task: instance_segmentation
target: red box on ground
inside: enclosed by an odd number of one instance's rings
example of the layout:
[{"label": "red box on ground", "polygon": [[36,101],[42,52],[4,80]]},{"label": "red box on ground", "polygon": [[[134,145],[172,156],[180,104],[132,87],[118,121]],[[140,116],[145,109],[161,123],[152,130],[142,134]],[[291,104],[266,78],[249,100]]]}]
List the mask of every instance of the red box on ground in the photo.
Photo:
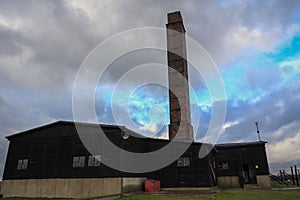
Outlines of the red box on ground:
[{"label": "red box on ground", "polygon": [[145,192],[159,192],[161,189],[160,185],[160,181],[156,180],[152,180],[148,179],[149,180],[145,180]]}]

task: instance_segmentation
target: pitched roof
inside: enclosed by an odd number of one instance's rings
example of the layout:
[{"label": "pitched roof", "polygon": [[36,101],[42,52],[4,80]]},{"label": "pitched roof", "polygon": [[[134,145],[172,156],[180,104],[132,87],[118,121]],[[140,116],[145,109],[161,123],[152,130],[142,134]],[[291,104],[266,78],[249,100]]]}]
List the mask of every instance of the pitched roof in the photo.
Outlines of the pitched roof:
[{"label": "pitched roof", "polygon": [[250,146],[254,146],[263,145],[267,143],[266,141],[254,141],[256,142],[251,142],[235,143],[229,143],[217,144],[216,143],[215,148],[219,149],[217,148],[230,148],[237,147]]},{"label": "pitched roof", "polygon": [[[47,124],[30,129],[13,134],[5,137],[5,138],[9,140],[15,137],[21,136],[26,134],[30,132],[45,128],[46,128],[60,124],[78,125],[82,125],[92,127],[90,126],[96,127],[100,126],[103,128],[110,128],[119,129],[121,134],[121,132],[125,132],[132,136],[142,138],[146,138],[150,140],[164,140],[166,139],[154,138],[150,138],[135,132],[134,131],[129,129],[124,126],[115,125],[107,124],[99,124],[93,123],[83,122],[65,121],[61,120],[59,121],[58,121]],[[266,143],[268,143],[264,141],[258,141],[254,142],[234,143],[230,143],[216,144],[213,149],[216,150],[220,148],[230,148],[248,146],[253,146],[262,145]],[[213,144],[204,143],[197,141],[192,142],[194,143],[198,143],[203,145],[207,145],[211,146]],[[104,132],[107,133],[109,132]]]},{"label": "pitched roof", "polygon": [[136,134],[140,135],[140,137],[145,137],[141,135],[132,131],[133,130],[128,129],[124,126],[113,125],[103,124],[99,124],[83,122],[64,121],[63,121],[62,120],[58,121],[47,124],[33,128],[23,131],[4,137],[9,140],[10,139],[17,136],[23,135],[30,132],[35,131],[40,129],[49,127],[60,124],[80,125],[93,126],[95,127],[100,126],[103,128],[116,128],[121,129],[121,130],[129,133]]}]

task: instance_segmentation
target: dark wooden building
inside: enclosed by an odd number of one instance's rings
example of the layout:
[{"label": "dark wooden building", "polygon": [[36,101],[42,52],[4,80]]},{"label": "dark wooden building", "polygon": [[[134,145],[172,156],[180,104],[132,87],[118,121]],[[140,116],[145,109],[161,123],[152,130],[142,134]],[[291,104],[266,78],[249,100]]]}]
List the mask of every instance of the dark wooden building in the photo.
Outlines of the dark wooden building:
[{"label": "dark wooden building", "polygon": [[266,142],[262,141],[257,142],[239,143],[216,144],[215,147],[217,153],[214,154],[213,162],[215,173],[218,178],[218,185],[225,187],[244,187],[248,185],[253,185],[258,186],[265,188],[270,188],[269,174],[269,170],[266,152],[265,147]]},{"label": "dark wooden building", "polygon": [[[160,180],[162,187],[210,187],[218,185],[222,187],[242,187],[246,184],[252,184],[264,186],[269,173],[268,168],[268,164],[265,149],[265,142],[259,142],[228,144],[219,144],[205,157],[200,159],[198,156],[200,147],[209,144],[194,143],[175,161],[166,167],[159,170],[147,173],[127,173],[113,169],[101,162],[101,155],[91,155],[82,143],[78,135],[74,122],[60,121],[43,126],[6,137],[10,142],[3,176],[3,180],[35,179],[46,179],[61,178],[65,179],[76,178],[105,178],[128,177],[144,177],[152,179]],[[112,125],[101,125],[107,137],[116,145],[127,151],[142,153],[154,151],[168,144],[169,140],[146,138],[124,127],[120,127]],[[76,123],[85,128],[87,133],[91,133],[98,128],[98,124],[80,123]],[[125,132],[130,136],[124,139],[123,135]],[[104,149],[106,144],[103,143],[98,146]],[[122,158],[120,155],[120,163],[122,163]]]},{"label": "dark wooden building", "polygon": [[[168,166],[156,171],[148,173],[126,173],[111,168],[105,165],[101,161],[101,155],[91,155],[82,143],[77,133],[74,122],[60,121],[6,137],[10,142],[3,178],[4,180],[19,179],[38,179],[61,178],[91,178],[124,177],[145,177],[160,180],[162,187],[180,187],[195,186],[210,187],[215,185],[213,178],[213,174],[210,167],[211,163],[212,153],[208,154],[205,158],[199,159],[198,154],[202,143],[193,143],[185,152],[182,156]],[[169,143],[169,140],[156,139],[143,137],[124,127],[120,127],[111,125],[101,125],[102,128],[109,139],[116,145],[127,151],[141,153],[150,152],[159,149]],[[76,123],[85,128],[86,133],[90,133],[97,129],[99,125],[84,123]],[[98,148],[105,148],[106,144],[102,143]],[[123,137],[124,132],[130,136],[125,139]],[[120,155],[120,163],[122,163],[122,158]],[[180,148],[180,142],[177,147]]]}]

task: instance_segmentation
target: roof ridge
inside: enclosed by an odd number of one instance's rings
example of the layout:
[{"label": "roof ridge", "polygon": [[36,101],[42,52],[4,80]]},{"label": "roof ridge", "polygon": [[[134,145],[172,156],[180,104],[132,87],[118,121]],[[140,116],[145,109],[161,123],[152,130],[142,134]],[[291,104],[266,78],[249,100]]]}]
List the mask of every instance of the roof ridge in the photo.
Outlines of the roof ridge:
[{"label": "roof ridge", "polygon": [[105,124],[96,123],[82,122],[63,120],[59,120],[52,122],[38,126],[32,128],[17,132],[13,134],[4,137],[7,139],[11,138],[12,137],[27,133],[28,132],[36,130],[50,126],[57,124],[63,123],[64,124],[71,124],[75,125],[75,124],[91,126],[97,126],[112,127],[125,128],[129,130],[131,130],[122,125]]}]

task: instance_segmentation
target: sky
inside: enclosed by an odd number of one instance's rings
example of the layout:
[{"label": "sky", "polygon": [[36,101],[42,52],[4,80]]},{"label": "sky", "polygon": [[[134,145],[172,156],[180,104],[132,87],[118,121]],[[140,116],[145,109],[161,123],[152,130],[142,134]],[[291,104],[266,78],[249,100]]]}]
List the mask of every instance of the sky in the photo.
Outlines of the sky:
[{"label": "sky", "polygon": [[[300,160],[300,11],[300,0],[258,0],[244,1],[240,0],[166,1],[127,0],[119,1],[102,0],[98,1],[27,1],[23,3],[12,0],[2,0],[0,4],[0,150],[0,173],[2,173],[9,142],[3,137],[28,129],[59,120],[73,120],[72,109],[72,92],[76,74],[82,62],[94,47],[114,35],[134,28],[157,27],[164,28],[167,21],[166,16],[168,12],[181,10],[187,35],[203,46],[216,64],[224,81],[227,108],[224,129],[217,143],[258,141],[254,122],[258,122],[262,140],[266,141],[269,163],[295,162]],[[168,93],[165,87],[154,84],[145,85],[128,94],[131,82],[122,86],[126,88],[112,96],[111,91],[118,80],[130,67],[147,63],[166,63],[165,51],[143,50],[124,55],[113,62],[97,86],[96,95],[96,110],[99,123],[110,124],[116,123],[112,114],[112,106],[116,109],[120,119],[128,115],[137,127],[135,131],[151,137],[166,137],[168,120]],[[195,140],[200,141],[204,136],[211,118],[212,105],[209,92],[202,77],[194,71],[193,66],[189,66],[191,84],[195,92],[195,96],[191,97],[192,117],[193,127],[197,126],[197,115],[199,115],[199,128],[195,133]],[[166,79],[168,74],[158,74]],[[129,122],[125,120],[121,124],[126,126]],[[123,108],[127,101],[129,108]]]}]

